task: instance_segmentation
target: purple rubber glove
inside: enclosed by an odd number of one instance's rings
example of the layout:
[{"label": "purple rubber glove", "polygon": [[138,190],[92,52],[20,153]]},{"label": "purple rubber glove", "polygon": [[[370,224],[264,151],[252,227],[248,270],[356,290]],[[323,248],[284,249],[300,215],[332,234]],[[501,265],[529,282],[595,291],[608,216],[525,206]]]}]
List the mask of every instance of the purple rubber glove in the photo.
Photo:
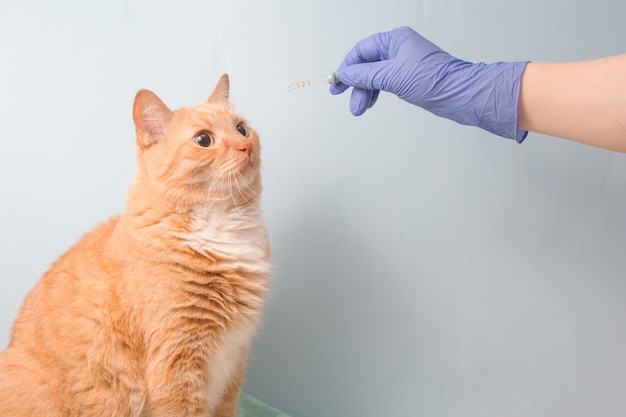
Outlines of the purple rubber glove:
[{"label": "purple rubber glove", "polygon": [[356,116],[361,115],[376,102],[380,90],[390,92],[408,102],[421,107],[435,114],[465,125],[476,126],[495,134],[522,142],[529,132],[518,129],[518,105],[520,90],[520,78],[528,62],[498,63],[487,64],[466,62],[453,57],[408,27],[401,27],[391,31],[373,35],[357,43],[338,68],[337,73],[340,82],[331,87],[331,94],[339,94],[353,86],[349,109]]}]

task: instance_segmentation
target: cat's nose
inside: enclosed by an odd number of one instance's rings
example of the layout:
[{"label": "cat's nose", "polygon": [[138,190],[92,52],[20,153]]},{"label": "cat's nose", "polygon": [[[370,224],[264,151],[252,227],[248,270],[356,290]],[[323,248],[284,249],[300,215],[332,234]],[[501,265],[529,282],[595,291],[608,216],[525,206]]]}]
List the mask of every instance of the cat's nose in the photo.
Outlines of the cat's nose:
[{"label": "cat's nose", "polygon": [[239,145],[238,150],[244,152],[249,156],[251,155],[252,150],[252,146],[251,144],[246,142],[243,142]]}]

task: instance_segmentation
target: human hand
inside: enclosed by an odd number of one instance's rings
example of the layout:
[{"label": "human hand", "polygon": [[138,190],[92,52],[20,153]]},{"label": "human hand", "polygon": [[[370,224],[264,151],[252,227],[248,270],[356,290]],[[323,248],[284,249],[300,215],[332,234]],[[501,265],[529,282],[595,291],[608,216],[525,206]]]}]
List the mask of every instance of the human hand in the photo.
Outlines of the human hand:
[{"label": "human hand", "polygon": [[350,109],[355,116],[361,115],[376,102],[380,90],[390,92],[413,104],[421,106],[429,89],[436,83],[436,76],[442,76],[440,68],[445,72],[445,66],[457,60],[408,27],[401,27],[388,32],[379,33],[359,41],[346,56],[336,72],[341,82],[330,88],[332,94],[340,94],[350,87],[354,87],[351,98]]},{"label": "human hand", "polygon": [[331,94],[339,94],[353,86],[350,102],[350,110],[356,116],[361,115],[375,103],[381,90],[393,93],[407,102],[420,106],[440,116],[448,118],[463,124],[477,126],[502,136],[523,140],[526,132],[517,130],[517,104],[519,97],[519,81],[526,62],[485,64],[481,63],[475,64],[455,58],[408,27],[401,27],[388,32],[378,33],[362,40],[348,53],[336,72],[340,82],[331,87]]}]

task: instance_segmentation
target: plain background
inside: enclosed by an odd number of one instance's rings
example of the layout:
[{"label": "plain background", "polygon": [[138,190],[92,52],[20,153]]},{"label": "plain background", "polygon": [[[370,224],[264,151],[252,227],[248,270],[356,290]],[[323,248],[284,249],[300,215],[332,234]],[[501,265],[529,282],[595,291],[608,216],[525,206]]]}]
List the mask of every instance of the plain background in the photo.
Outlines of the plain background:
[{"label": "plain background", "polygon": [[172,108],[204,101],[222,72],[231,74],[231,101],[260,133],[263,145],[264,208],[275,257],[275,274],[261,329],[252,352],[245,390],[295,417],[464,416],[625,416],[626,407],[626,156],[531,133],[523,145],[436,117],[385,93],[363,117],[355,118],[348,111],[348,94],[331,97],[325,85],[287,92],[290,83],[330,72],[357,40],[373,33],[408,24],[454,55],[470,61],[576,61],[626,52],[626,3],[622,0],[534,0],[276,1],[55,1],[1,0],[0,5],[0,349],[5,347],[21,300],[52,262],[97,223],[123,210],[135,163],[131,106],[137,89],[151,88]]}]

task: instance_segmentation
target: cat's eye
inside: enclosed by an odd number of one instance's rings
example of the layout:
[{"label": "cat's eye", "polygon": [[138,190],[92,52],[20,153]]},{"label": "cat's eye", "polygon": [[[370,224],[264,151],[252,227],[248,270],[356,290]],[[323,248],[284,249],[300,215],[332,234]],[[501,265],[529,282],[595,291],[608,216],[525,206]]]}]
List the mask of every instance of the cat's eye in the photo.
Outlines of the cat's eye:
[{"label": "cat's eye", "polygon": [[241,124],[237,124],[236,128],[239,133],[245,137],[248,137],[248,132],[245,126]]},{"label": "cat's eye", "polygon": [[213,138],[206,132],[199,132],[193,139],[193,141],[197,144],[202,147],[210,147],[213,143]]}]

